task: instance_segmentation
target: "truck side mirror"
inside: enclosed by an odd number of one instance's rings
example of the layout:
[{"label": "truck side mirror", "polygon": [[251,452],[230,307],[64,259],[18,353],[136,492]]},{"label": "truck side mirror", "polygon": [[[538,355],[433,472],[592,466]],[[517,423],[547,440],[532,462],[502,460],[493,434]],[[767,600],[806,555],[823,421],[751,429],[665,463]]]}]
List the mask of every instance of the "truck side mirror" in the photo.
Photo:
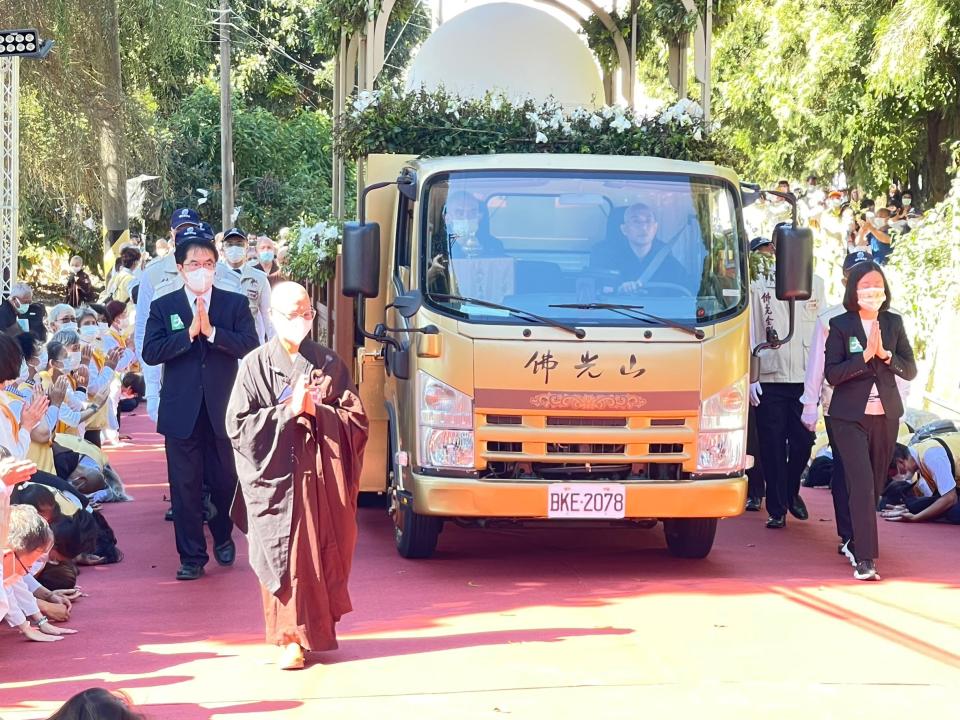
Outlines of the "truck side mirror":
[{"label": "truck side mirror", "polygon": [[415,315],[422,308],[423,296],[420,290],[415,288],[396,297],[392,305],[402,317],[409,319]]},{"label": "truck side mirror", "polygon": [[773,240],[776,248],[775,285],[777,299],[787,301],[807,301],[812,294],[813,256],[813,235],[811,229],[781,224],[774,229]]},{"label": "truck side mirror", "polygon": [[344,226],[343,241],[343,286],[342,291],[345,296],[355,298],[376,298],[379,293],[380,257],[380,228],[378,223],[347,222]]}]

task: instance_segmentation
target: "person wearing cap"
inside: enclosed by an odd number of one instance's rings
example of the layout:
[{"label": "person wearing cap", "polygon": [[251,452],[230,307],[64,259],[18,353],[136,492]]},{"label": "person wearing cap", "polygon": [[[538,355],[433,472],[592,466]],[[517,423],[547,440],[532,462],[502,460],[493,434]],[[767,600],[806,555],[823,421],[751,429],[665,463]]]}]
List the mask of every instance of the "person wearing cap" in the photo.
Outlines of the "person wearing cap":
[{"label": "person wearing cap", "polygon": [[[808,462],[815,435],[801,422],[802,405],[800,399],[803,393],[807,357],[806,348],[810,342],[818,313],[826,306],[823,280],[814,274],[812,296],[807,302],[796,303],[794,332],[789,341],[774,349],[761,350],[759,354],[760,380],[750,385],[750,402],[756,409],[760,455],[766,489],[767,528],[785,528],[787,511],[799,520],[807,520],[809,514],[799,493],[801,476]],[[751,315],[751,347],[774,336],[786,338],[790,324],[790,304],[775,297],[775,273],[771,272],[756,279],[751,286],[751,304],[755,311]],[[771,253],[776,243],[757,242],[754,250]]]},{"label": "person wearing cap", "polygon": [[270,317],[270,309],[271,287],[267,274],[246,262],[246,236],[240,229],[233,227],[222,234],[222,247],[221,254],[230,269],[239,276],[243,293],[247,296],[257,329],[258,338],[262,344],[273,337],[275,333]]},{"label": "person wearing cap", "polygon": [[[150,263],[141,275],[136,306],[136,318],[134,332],[135,347],[141,352],[151,302],[159,295],[179,289],[183,286],[173,252]],[[172,244],[174,248],[183,240],[200,238],[213,239],[208,227],[203,228],[196,210],[188,208],[182,208],[174,211],[170,222]],[[152,419],[157,420],[161,379],[160,369],[145,363],[141,355],[140,360],[146,386],[147,411]],[[226,268],[218,265],[214,281],[216,288],[241,293],[240,284],[235,275]]]},{"label": "person wearing cap", "polygon": [[[842,458],[835,444],[829,410],[833,389],[825,380],[825,347],[831,319],[843,314],[846,310],[842,303],[825,308],[817,318],[812,338],[804,383],[804,392],[800,399],[803,407],[801,418],[804,425],[813,432],[816,428],[819,416],[819,407],[822,407],[825,427],[832,454],[831,491],[839,540],[838,552],[852,562],[854,558],[852,549],[853,529],[849,506],[849,499]],[[855,266],[874,260],[871,253],[861,249],[847,255],[843,263],[842,287],[846,287],[847,279]],[[909,394],[910,383],[897,375],[896,379],[904,407]]]},{"label": "person wearing cap", "polygon": [[248,301],[239,294],[216,287],[217,254],[211,236],[195,227],[179,233],[174,258],[180,281],[177,288],[156,296],[150,306],[142,350],[144,361],[163,368],[163,382],[160,388],[157,430],[164,437],[177,549],[181,564],[176,576],[178,580],[195,580],[203,575],[208,558],[204,532],[202,491],[206,479],[217,512],[207,523],[213,537],[215,558],[221,566],[233,565],[235,557],[230,509],[238,485],[232,450],[225,426],[226,407],[239,367],[239,360],[259,345]]}]

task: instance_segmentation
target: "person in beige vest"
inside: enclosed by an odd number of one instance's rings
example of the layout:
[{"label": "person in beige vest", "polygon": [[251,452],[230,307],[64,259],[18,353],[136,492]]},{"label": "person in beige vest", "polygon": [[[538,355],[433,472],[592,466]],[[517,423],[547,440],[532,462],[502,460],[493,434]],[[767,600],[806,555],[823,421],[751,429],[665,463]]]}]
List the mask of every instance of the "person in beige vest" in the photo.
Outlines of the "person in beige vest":
[{"label": "person in beige vest", "polygon": [[[812,296],[807,302],[797,302],[794,333],[790,341],[775,349],[762,350],[759,355],[760,367],[760,381],[750,386],[750,401],[756,408],[761,460],[766,486],[767,528],[784,529],[788,510],[796,519],[805,520],[810,516],[799,494],[801,476],[808,462],[814,439],[814,434],[803,425],[801,418],[806,365],[817,316],[826,306],[824,284],[821,278],[814,276]],[[756,279],[751,286],[751,346],[767,340],[774,332],[780,339],[788,335],[790,304],[776,299],[774,275],[772,270],[769,275]],[[752,250],[769,253],[774,250],[772,241],[753,244]]]}]

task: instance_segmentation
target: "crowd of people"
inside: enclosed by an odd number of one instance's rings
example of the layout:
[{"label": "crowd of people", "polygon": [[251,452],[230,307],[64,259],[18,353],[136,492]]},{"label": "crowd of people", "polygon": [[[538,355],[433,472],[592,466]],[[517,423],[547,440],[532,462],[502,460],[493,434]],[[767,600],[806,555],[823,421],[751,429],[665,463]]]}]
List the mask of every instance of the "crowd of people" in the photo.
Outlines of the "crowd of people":
[{"label": "crowd of people", "polygon": [[[121,417],[147,401],[156,420],[160,370],[143,362],[143,334],[152,298],[171,294],[184,285],[174,256],[179,235],[189,228],[215,249],[224,262],[216,264],[253,328],[248,350],[275,336],[269,312],[271,286],[282,282],[282,250],[267,236],[248,235],[235,227],[215,236],[192,209],[174,214],[169,238],[157,239],[152,259],[136,236],[118,248],[116,263],[100,288],[77,255],[68,260],[63,301],[50,307],[35,300],[32,286],[19,281],[0,305],[0,520],[4,588],[0,595],[0,616],[31,641],[56,641],[74,633],[67,626],[76,600],[84,595],[76,580],[82,566],[118,563],[123,557],[114,534],[101,510],[103,504],[132,500],[108,455],[130,438],[121,434]],[[220,501],[221,518],[228,522],[231,493]]]},{"label": "crowd of people", "polygon": [[[356,501],[367,423],[348,369],[336,355],[308,339],[317,314],[305,289],[283,278],[283,246],[233,227],[217,234],[190,208],[172,213],[169,238],[157,239],[151,260],[137,238],[118,247],[116,262],[100,292],[78,256],[70,259],[64,301],[48,309],[34,301],[31,286],[19,283],[0,308],[0,538],[4,559],[0,614],[30,641],[58,641],[75,632],[65,625],[82,591],[76,581],[80,566],[122,561],[116,538],[101,510],[103,503],[132,500],[110,462],[109,452],[130,438],[121,434],[122,415],[143,404],[164,437],[175,544],[181,562],[175,578],[185,581],[201,579],[209,560],[204,524],[213,536],[213,556],[220,567],[235,563],[234,522],[250,537],[251,564],[261,581],[268,640],[282,648],[281,667],[303,668],[305,651],[336,648],[335,624],[350,607],[346,582],[356,534],[348,532]],[[309,479],[319,472],[326,478],[322,488]]]},{"label": "crowd of people", "polygon": [[[884,268],[899,235],[909,232],[921,216],[910,193],[893,184],[882,208],[857,191],[822,190],[811,175],[806,192],[791,191],[789,181],[778,182],[778,195],[770,194],[749,208],[748,227],[759,233],[751,243],[751,251],[767,256],[752,284],[751,345],[773,340],[774,346],[759,351],[759,380],[751,384],[747,450],[756,460],[749,472],[747,511],[760,511],[766,504],[768,529],[785,529],[788,515],[804,521],[810,516],[800,493],[801,484],[830,486],[832,493],[839,541],[838,550],[853,566],[855,579],[879,580],[877,520],[920,522],[939,520],[960,524],[957,454],[960,450],[960,433],[952,423],[941,423],[933,437],[915,436],[903,418],[917,368],[902,317],[891,305],[892,293]],[[778,224],[789,221],[796,202],[799,218],[814,230],[820,267],[831,273],[836,266],[836,277],[814,276],[810,300],[796,304],[795,331],[789,336],[789,304],[776,298],[774,272]],[[827,284],[840,286],[842,302],[828,304]]]},{"label": "crowd of people", "polygon": [[[899,182],[890,183],[886,196],[873,199],[857,187],[845,188],[822,185],[816,175],[809,175],[805,187],[792,187],[788,180],[779,180],[775,190],[796,200],[799,219],[814,230],[824,256],[840,261],[845,255],[858,250],[868,250],[877,264],[884,266],[893,252],[898,238],[910,232],[923,217],[913,191],[902,188]],[[792,211],[788,198],[764,192],[758,201],[744,209],[744,220],[751,237],[762,236],[771,238],[774,225],[791,219]]]}]

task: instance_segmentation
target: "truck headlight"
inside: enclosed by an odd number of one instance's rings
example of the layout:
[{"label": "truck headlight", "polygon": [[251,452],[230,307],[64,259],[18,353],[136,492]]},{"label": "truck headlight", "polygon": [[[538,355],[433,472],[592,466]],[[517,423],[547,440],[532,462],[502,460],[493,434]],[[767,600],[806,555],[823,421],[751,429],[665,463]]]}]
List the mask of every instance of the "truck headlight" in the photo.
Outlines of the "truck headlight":
[{"label": "truck headlight", "polygon": [[697,473],[721,473],[742,470],[745,466],[746,423],[747,413],[747,375],[732,385],[703,401],[701,405],[698,444]]},{"label": "truck headlight", "polygon": [[418,371],[419,409],[420,465],[428,467],[466,469],[473,468],[475,463],[473,405],[472,398],[422,371]]}]

